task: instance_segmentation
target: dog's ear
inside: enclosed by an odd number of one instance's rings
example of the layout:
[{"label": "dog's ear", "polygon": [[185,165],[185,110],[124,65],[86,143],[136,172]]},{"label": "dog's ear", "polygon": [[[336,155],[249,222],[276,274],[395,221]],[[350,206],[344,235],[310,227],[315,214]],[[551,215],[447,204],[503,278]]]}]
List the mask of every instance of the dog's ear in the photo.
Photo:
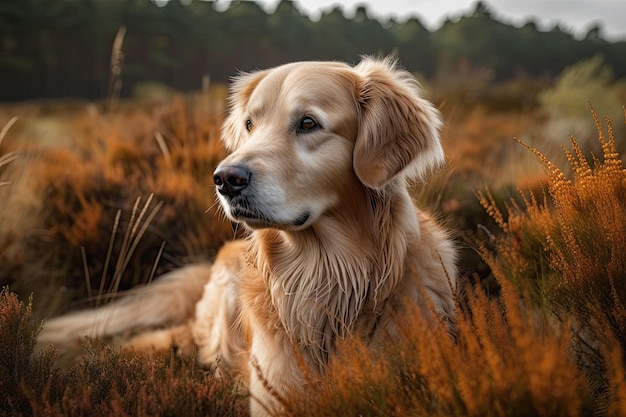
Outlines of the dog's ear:
[{"label": "dog's ear", "polygon": [[231,83],[228,101],[230,110],[229,115],[223,123],[221,131],[221,137],[223,142],[229,151],[231,151],[241,146],[246,133],[246,107],[251,95],[258,84],[267,74],[269,70],[250,73],[241,73],[233,78]]},{"label": "dog's ear", "polygon": [[414,77],[408,72],[398,68],[393,57],[382,60],[366,58],[355,67],[357,74],[357,97],[361,111],[359,130],[353,154],[354,169],[361,182],[372,189],[381,189],[399,174],[414,179],[445,160],[439,137],[439,131],[442,124],[439,111],[428,101],[420,97],[420,88]]}]

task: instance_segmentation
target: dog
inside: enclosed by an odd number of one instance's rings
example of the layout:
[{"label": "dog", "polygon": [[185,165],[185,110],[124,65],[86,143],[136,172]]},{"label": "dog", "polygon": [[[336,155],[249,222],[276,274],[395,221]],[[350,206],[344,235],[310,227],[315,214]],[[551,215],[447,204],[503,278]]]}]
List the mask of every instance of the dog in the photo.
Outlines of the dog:
[{"label": "dog", "polygon": [[169,273],[151,285],[98,309],[83,311],[52,319],[45,324],[39,340],[61,344],[88,335],[97,337],[122,334],[132,328],[146,329],[124,343],[140,349],[169,348],[171,344],[196,346],[199,362],[210,367],[219,357],[224,366],[241,371],[250,393],[252,416],[272,415],[281,411],[279,397],[306,387],[311,375],[322,375],[338,341],[352,335],[368,343],[382,343],[395,335],[407,305],[417,306],[425,315],[440,316],[442,322],[455,323],[456,251],[449,235],[431,216],[415,208],[407,188],[409,181],[419,179],[445,159],[439,136],[442,123],[440,113],[433,104],[423,98],[419,84],[410,73],[400,68],[394,58],[364,58],[355,66],[337,62],[299,62],[237,76],[232,83],[229,114],[222,128],[222,140],[230,153],[214,171],[215,191],[226,216],[249,231],[247,238],[225,244],[212,264],[191,266]]}]

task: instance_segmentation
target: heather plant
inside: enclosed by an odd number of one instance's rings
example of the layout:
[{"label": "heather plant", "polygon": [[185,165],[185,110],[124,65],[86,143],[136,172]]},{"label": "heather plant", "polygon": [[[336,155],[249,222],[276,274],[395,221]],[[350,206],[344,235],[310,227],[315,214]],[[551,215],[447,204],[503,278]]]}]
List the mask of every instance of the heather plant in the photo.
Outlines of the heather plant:
[{"label": "heather plant", "polygon": [[468,289],[468,310],[458,309],[458,322],[454,336],[449,335],[447,326],[440,323],[436,326],[417,311],[411,311],[397,339],[381,348],[368,349],[360,341],[348,340],[340,345],[338,356],[331,362],[328,374],[318,382],[317,389],[286,399],[289,415],[306,416],[337,415],[388,416],[411,416],[415,415],[442,416],[460,415],[467,416],[588,416],[595,405],[590,390],[575,363],[566,354],[569,342],[569,333],[564,331],[567,325],[550,326],[543,317],[526,314],[516,291],[505,283],[502,297],[498,300],[488,298],[479,290]]},{"label": "heather plant", "polygon": [[[394,341],[369,349],[361,341],[349,339],[340,343],[336,357],[331,361],[327,375],[320,380],[308,375],[314,387],[304,394],[281,398],[288,415],[307,416],[337,415],[392,416],[426,415],[433,416],[463,415],[468,416],[589,416],[594,404],[590,389],[575,364],[564,354],[570,341],[566,326],[549,326],[543,318],[526,314],[515,291],[505,285],[501,300],[490,300],[481,292],[468,291],[469,310],[459,312],[459,321],[453,338],[444,323],[434,323],[409,306],[409,314]],[[170,353],[146,355],[128,351],[119,352],[97,341],[87,341],[76,363],[67,367],[56,367],[56,353],[52,347],[38,353],[33,351],[39,326],[31,317],[31,305],[19,302],[17,296],[5,289],[0,296],[0,351],[2,355],[0,389],[0,415],[97,416],[128,415],[213,415],[246,416],[248,399],[237,381],[198,369],[191,358]],[[611,376],[616,382],[616,399],[623,393],[623,369]],[[613,406],[624,405],[615,400]]]},{"label": "heather plant", "polygon": [[35,356],[34,352],[39,326],[31,319],[32,311],[31,301],[26,305],[18,300],[16,295],[9,293],[5,287],[0,292],[0,394],[0,414],[5,415],[29,415],[31,410],[29,397],[33,391],[43,391],[46,387],[46,379],[53,377],[52,366],[55,357],[55,353],[51,348]]},{"label": "heather plant", "polygon": [[495,254],[487,255],[491,265],[520,289],[526,290],[534,303],[560,321],[571,320],[576,339],[572,349],[580,365],[585,369],[596,392],[610,391],[610,375],[616,373],[623,375],[624,358],[616,353],[626,350],[626,217],[626,171],[618,153],[611,121],[606,118],[606,133],[595,112],[592,111],[602,152],[602,158],[594,157],[590,161],[576,140],[570,136],[572,149],[563,148],[573,173],[571,179],[537,149],[530,148],[540,160],[547,175],[544,195],[523,193],[524,206],[510,202],[503,211],[498,208],[488,191],[480,194],[482,204],[502,228],[504,235],[497,241]]},{"label": "heather plant", "polygon": [[76,364],[59,368],[56,362],[56,352],[51,346],[41,352],[35,352],[36,339],[40,325],[32,316],[31,299],[26,305],[5,287],[0,293],[0,416],[150,416],[165,415],[188,416],[207,415],[246,416],[248,403],[245,393],[237,382],[215,376],[215,372],[198,369],[192,357],[176,356],[173,352],[158,354],[141,354],[130,351],[120,352],[98,341],[87,341]]},{"label": "heather plant", "polygon": [[6,155],[18,155],[6,175],[14,184],[1,190],[4,203],[0,210],[0,258],[4,266],[0,271],[0,284],[9,285],[20,294],[35,292],[51,294],[36,304],[36,316],[57,314],[67,309],[72,301],[97,298],[150,281],[155,276],[187,263],[211,258],[225,240],[234,237],[229,223],[219,215],[211,187],[213,170],[224,154],[219,139],[219,127],[222,109],[221,96],[206,93],[196,97],[176,97],[167,104],[142,105],[121,103],[119,112],[105,114],[93,109],[84,116],[79,113],[63,123],[64,129],[76,135],[67,146],[44,144],[29,135],[34,132],[16,122],[17,133],[10,140],[15,151]]}]

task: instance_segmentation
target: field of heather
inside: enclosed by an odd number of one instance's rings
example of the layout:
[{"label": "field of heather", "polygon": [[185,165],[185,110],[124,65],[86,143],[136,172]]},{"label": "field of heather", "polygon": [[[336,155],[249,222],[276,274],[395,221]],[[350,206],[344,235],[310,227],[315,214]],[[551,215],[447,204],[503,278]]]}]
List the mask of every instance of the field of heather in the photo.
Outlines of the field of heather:
[{"label": "field of heather", "polygon": [[[446,126],[442,133],[449,164],[413,189],[417,204],[439,215],[449,226],[462,249],[463,290],[458,297],[459,322],[454,341],[440,328],[430,326],[417,313],[407,324],[400,343],[379,351],[369,351],[355,340],[343,341],[325,379],[306,397],[280,398],[292,415],[435,416],[553,416],[626,415],[626,174],[622,155],[626,149],[623,107],[602,101],[596,105],[580,99],[576,110],[561,114],[548,111],[558,99],[558,88],[519,81],[492,89],[480,85],[468,90],[431,85],[431,99],[443,110]],[[219,141],[219,126],[225,114],[226,86],[216,85],[194,94],[169,94],[112,103],[63,100],[0,105],[0,281],[0,391],[0,415],[143,415],[247,415],[247,400],[235,381],[198,368],[192,359],[172,353],[149,356],[133,352],[119,352],[96,341],[87,341],[71,361],[54,347],[35,349],[41,319],[71,310],[105,303],[122,291],[150,281],[175,267],[211,258],[221,244],[239,234],[219,213],[212,185],[212,172],[225,153]],[[611,86],[623,103],[626,88]]]}]

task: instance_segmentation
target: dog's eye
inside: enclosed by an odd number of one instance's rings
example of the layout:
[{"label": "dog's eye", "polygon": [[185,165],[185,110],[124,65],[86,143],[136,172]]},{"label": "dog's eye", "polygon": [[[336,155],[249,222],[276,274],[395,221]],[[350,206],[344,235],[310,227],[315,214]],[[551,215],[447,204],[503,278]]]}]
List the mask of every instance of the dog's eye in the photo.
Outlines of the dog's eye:
[{"label": "dog's eye", "polygon": [[311,117],[309,116],[305,116],[300,122],[299,126],[299,130],[302,132],[308,132],[314,130],[319,127],[318,123]]},{"label": "dog's eye", "polygon": [[249,133],[251,130],[253,125],[251,120],[249,118],[247,121],[246,119],[245,127],[246,125],[246,129]]}]

